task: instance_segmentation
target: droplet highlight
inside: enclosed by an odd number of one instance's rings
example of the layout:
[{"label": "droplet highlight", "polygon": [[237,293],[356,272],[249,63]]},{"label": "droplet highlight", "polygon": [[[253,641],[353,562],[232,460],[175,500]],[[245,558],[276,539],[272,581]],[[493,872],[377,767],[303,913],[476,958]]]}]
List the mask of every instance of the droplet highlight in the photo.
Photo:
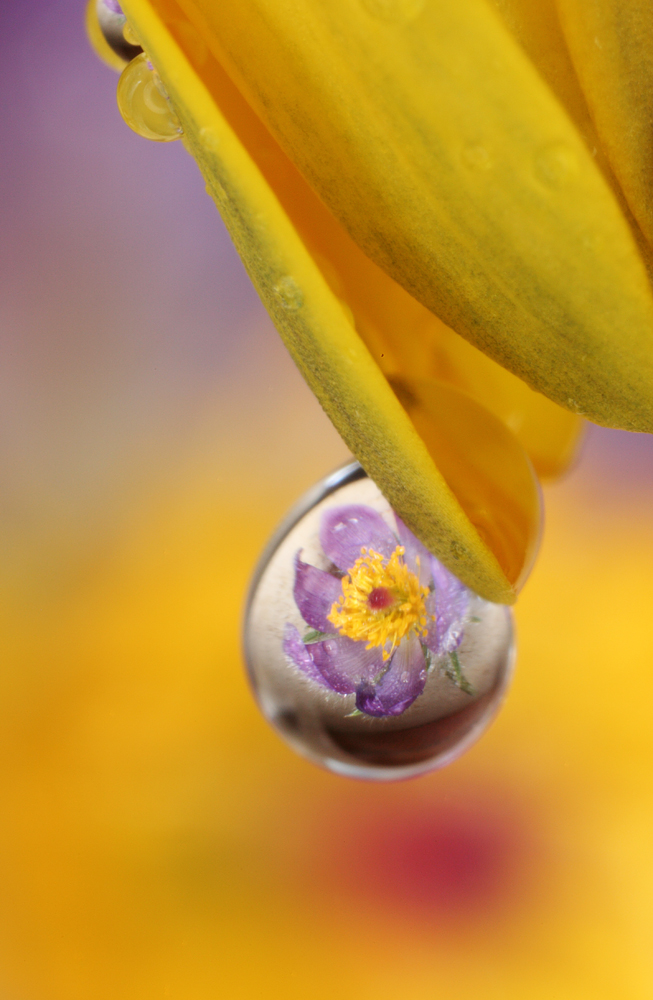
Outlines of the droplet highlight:
[{"label": "droplet highlight", "polygon": [[130,24],[126,22],[123,28],[123,36],[126,42],[129,44],[142,49],[139,38]]},{"label": "droplet highlight", "polygon": [[146,138],[161,142],[168,142],[181,138],[183,130],[161,81],[146,54],[142,53],[126,66],[119,80],[117,94],[118,107],[124,120],[133,131]]},{"label": "droplet highlight", "polygon": [[470,746],[490,724],[509,684],[513,659],[513,627],[510,609],[487,601],[472,592],[432,556],[401,521],[357,462],[326,478],[304,498],[275,535],[256,572],[247,606],[244,633],[245,658],[255,696],[265,717],[297,752],[333,772],[350,777],[381,781],[412,777],[446,765]]},{"label": "droplet highlight", "polygon": [[291,276],[285,275],[275,284],[273,289],[282,306],[286,311],[293,312],[298,310],[302,307],[304,299],[302,291],[296,280]]}]

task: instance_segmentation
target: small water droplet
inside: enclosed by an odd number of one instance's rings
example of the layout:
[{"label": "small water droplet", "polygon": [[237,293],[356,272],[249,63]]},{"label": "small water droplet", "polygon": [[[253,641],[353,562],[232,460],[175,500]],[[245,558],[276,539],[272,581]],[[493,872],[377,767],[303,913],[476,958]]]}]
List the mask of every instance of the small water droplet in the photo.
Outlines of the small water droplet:
[{"label": "small water droplet", "polygon": [[127,63],[131,61],[143,51],[138,40],[130,32],[126,17],[116,0],[96,0],[96,15],[102,34],[113,51]]},{"label": "small water droplet", "polygon": [[168,142],[181,138],[183,130],[157,73],[144,52],[134,59],[125,67],[118,83],[117,97],[119,109],[123,118],[132,130],[144,137],[155,141]]},{"label": "small water droplet", "polygon": [[[247,606],[244,635],[245,656],[254,693],[263,714],[297,752],[334,773],[379,781],[412,777],[440,767],[455,759],[483,733],[499,708],[509,682],[513,657],[512,617],[509,608],[480,599],[430,556],[398,520],[382,495],[356,462],[320,482],[297,506],[272,539],[255,575]],[[386,660],[381,647],[340,634],[329,617],[355,561],[364,551],[386,553],[403,546],[402,560],[410,573],[427,561],[432,568],[424,598],[427,618],[427,636],[422,623],[404,635]]]},{"label": "small water droplet", "polygon": [[426,4],[426,0],[362,0],[364,8],[374,17],[389,22],[403,24],[414,20],[423,10]]},{"label": "small water droplet", "polygon": [[463,148],[462,158],[465,165],[475,170],[484,171],[491,169],[493,165],[491,157],[487,148],[480,144],[471,143]]},{"label": "small water droplet", "polygon": [[537,151],[534,158],[534,172],[536,179],[545,186],[554,190],[559,189],[569,182],[578,171],[579,166],[577,155],[573,149],[562,143],[552,143]]},{"label": "small water droplet", "polygon": [[281,278],[273,287],[274,292],[280,301],[284,309],[290,312],[299,310],[303,304],[303,294],[300,287],[292,276],[288,275]]},{"label": "small water droplet", "polygon": [[204,148],[208,151],[214,154],[219,153],[220,143],[220,138],[216,128],[209,126],[203,126],[199,132],[199,138]]},{"label": "small water droplet", "polygon": [[123,37],[127,43],[135,47],[142,49],[140,40],[129,22],[126,22],[123,29]]}]

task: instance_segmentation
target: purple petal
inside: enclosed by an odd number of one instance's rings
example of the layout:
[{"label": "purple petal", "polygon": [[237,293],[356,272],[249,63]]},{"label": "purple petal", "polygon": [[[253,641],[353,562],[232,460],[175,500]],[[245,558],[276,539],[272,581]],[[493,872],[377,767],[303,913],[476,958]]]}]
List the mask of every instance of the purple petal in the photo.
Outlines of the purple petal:
[{"label": "purple petal", "polygon": [[428,635],[426,641],[428,648],[437,655],[455,651],[463,640],[465,619],[468,610],[469,598],[468,588],[452,574],[435,558],[431,556],[431,569],[435,590],[426,600],[426,609],[429,616]]},{"label": "purple petal", "polygon": [[295,667],[311,680],[326,688],[331,687],[315,665],[308,649],[303,642],[297,628],[290,623],[285,623],[284,638],[282,646],[284,654],[288,657]]},{"label": "purple petal", "polygon": [[294,598],[298,608],[304,619],[311,627],[321,632],[335,632],[335,627],[326,619],[333,605],[342,593],[342,585],[340,580],[333,575],[301,561],[298,551],[295,561],[295,573]]},{"label": "purple petal", "polygon": [[425,657],[419,639],[413,635],[401,642],[392,659],[390,668],[377,683],[363,682],[357,690],[356,705],[361,712],[376,717],[401,715],[423,691],[427,677]]},{"label": "purple petal", "polygon": [[409,529],[401,519],[395,514],[399,540],[405,551],[404,560],[409,569],[413,572],[417,572],[417,558],[419,558],[419,576],[420,584],[427,585],[431,582],[431,554]]},{"label": "purple petal", "polygon": [[340,569],[344,571],[350,569],[361,555],[361,548],[373,549],[388,559],[398,544],[392,532],[379,513],[369,507],[361,505],[347,505],[330,510],[325,513],[322,522],[320,537],[322,548],[327,557]]},{"label": "purple petal", "polygon": [[362,681],[369,681],[380,674],[383,669],[382,649],[378,647],[367,650],[363,641],[357,642],[343,636],[338,636],[332,639],[310,645],[310,652],[316,667],[331,688],[341,694],[353,693]]}]

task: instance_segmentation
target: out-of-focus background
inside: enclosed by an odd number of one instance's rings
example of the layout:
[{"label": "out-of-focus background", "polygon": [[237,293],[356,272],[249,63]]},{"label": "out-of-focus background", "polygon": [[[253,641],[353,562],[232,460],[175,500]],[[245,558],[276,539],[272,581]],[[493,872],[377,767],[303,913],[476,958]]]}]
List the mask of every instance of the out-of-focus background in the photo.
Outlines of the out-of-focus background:
[{"label": "out-of-focus background", "polygon": [[547,490],[547,526],[541,558],[517,608],[520,653],[514,689],[487,737],[449,770],[409,783],[377,788],[331,776],[294,757],[258,715],[244,679],[239,649],[240,610],[248,576],[271,529],[300,493],[347,456],[344,447],[298,376],[249,284],[193,162],[180,146],[148,143],[124,127],[115,105],[116,76],[96,60],[85,41],[83,0],[51,0],[46,4],[4,5],[0,98],[2,103],[0,333],[1,626],[0,691],[0,995],[3,1000],[226,1000],[338,998],[345,1000],[509,1000],[649,1000],[653,993],[653,446],[648,438],[592,429],[579,465],[565,481]]}]

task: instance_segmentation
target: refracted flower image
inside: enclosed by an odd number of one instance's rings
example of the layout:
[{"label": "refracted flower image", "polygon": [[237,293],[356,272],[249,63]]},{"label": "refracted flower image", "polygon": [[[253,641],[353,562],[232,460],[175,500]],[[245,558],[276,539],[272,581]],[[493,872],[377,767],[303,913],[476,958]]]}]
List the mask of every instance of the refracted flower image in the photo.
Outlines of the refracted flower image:
[{"label": "refracted flower image", "polygon": [[470,592],[426,550],[398,517],[395,536],[379,513],[370,507],[354,504],[329,510],[323,517],[320,533],[321,548],[334,564],[331,573],[302,562],[300,551],[296,557],[294,598],[309,629],[302,638],[296,626],[287,622],[284,651],[294,665],[308,677],[343,695],[356,693],[356,710],[374,717],[401,715],[424,691],[428,670],[435,666],[437,656],[445,657],[444,670],[459,687],[471,695],[474,691],[463,675],[456,652],[463,638]]},{"label": "refracted flower image", "polygon": [[264,714],[294,747],[315,761],[341,773],[381,779],[405,777],[446,763],[465,749],[488,724],[505,690],[511,664],[512,630],[510,610],[478,597],[439,562],[404,524],[356,462],[335,474],[311,494],[280,530],[255,579],[246,619],[245,639],[251,679]]}]

